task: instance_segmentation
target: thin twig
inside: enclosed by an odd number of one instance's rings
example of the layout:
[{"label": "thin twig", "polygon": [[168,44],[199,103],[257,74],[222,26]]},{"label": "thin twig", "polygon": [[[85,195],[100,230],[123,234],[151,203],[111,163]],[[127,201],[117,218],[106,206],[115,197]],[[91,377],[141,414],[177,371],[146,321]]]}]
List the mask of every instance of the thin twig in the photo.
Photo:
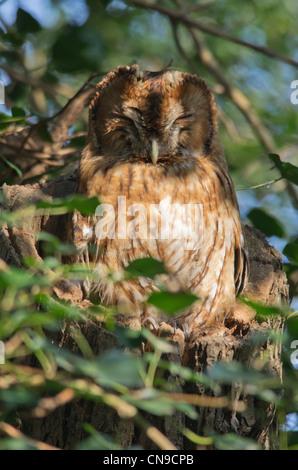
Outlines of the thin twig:
[{"label": "thin twig", "polygon": [[[164,394],[166,397],[176,402],[179,402],[191,404],[195,406],[210,408],[220,408],[231,407],[231,402],[228,398],[224,396],[218,397],[206,396],[202,396],[195,394],[173,393],[169,392]],[[237,411],[243,411],[245,408],[245,404],[242,402],[237,402]]]},{"label": "thin twig", "polygon": [[173,20],[181,22],[190,27],[198,29],[204,32],[220,38],[251,49],[289,64],[298,67],[298,61],[276,52],[264,46],[259,46],[241,39],[233,36],[225,32],[211,26],[209,26],[191,18],[182,10],[176,10],[167,8],[161,5],[147,2],[140,0],[131,0],[132,5],[147,9],[152,9],[173,19]]},{"label": "thin twig", "polygon": [[[231,83],[225,76],[224,71],[215,57],[207,46],[204,40],[199,33],[192,28],[188,27],[187,29],[192,36],[197,52],[198,59],[221,84],[223,86],[225,94],[230,98],[245,117],[259,140],[268,153],[277,153],[274,142],[268,131],[264,126],[256,114],[251,107],[250,103],[240,89],[231,85]],[[173,28],[173,33],[177,48],[177,49],[193,71],[197,68],[192,60],[188,56],[182,46],[179,38],[177,26],[178,22],[171,17],[169,17]],[[291,183],[287,180],[285,180],[285,185],[294,207],[298,210],[298,198],[295,190]],[[175,2],[178,6],[182,6],[180,0],[175,0]]]},{"label": "thin twig", "polygon": [[19,72],[13,68],[5,64],[1,63],[0,68],[10,76],[13,81],[25,84],[30,86],[34,88],[40,88],[47,93],[55,100],[59,90],[61,93],[61,86],[51,85],[47,83],[29,75],[25,72],[23,73]]},{"label": "thin twig", "polygon": [[144,431],[147,437],[153,442],[162,450],[174,450],[176,451],[177,449],[167,437],[163,434],[155,427],[151,425],[138,413],[134,418],[134,421],[138,427],[140,427],[142,431]]},{"label": "thin twig", "polygon": [[237,187],[234,189],[239,190],[246,190],[257,189],[265,187],[267,188],[271,185],[283,179],[283,177],[280,177],[276,179],[265,183],[263,183],[256,185],[248,187]]},{"label": "thin twig", "polygon": [[201,36],[191,28],[188,29],[192,37],[197,51],[198,58],[205,66],[217,79],[223,86],[226,95],[230,98],[245,117],[251,126],[253,130],[264,147],[269,153],[276,153],[276,151],[273,140],[268,132],[256,114],[252,109],[249,101],[240,89],[235,86],[232,86],[231,82],[225,75],[224,71],[215,57],[210,50]]},{"label": "thin twig", "polygon": [[[263,125],[256,113],[252,109],[249,101],[239,88],[231,85],[230,81],[226,78],[223,70],[211,51],[207,46],[204,40],[199,35],[199,33],[191,28],[188,29],[193,38],[197,50],[198,58],[223,86],[226,94],[234,103],[246,118],[258,139],[268,153],[278,153],[273,140],[269,132]],[[298,210],[298,198],[296,192],[291,183],[287,180],[284,181],[289,195],[292,201],[293,206]]]},{"label": "thin twig", "polygon": [[178,31],[178,23],[171,18],[170,19],[169,17],[172,28],[174,40],[177,48],[180,54],[188,65],[189,69],[194,73],[196,73],[197,69],[197,64],[187,55],[182,46],[179,38]]},{"label": "thin twig", "polygon": [[[37,123],[32,125],[28,131],[21,144],[18,151],[18,154],[20,154],[29,138],[35,130],[51,121],[53,121],[65,113],[65,112],[81,94],[89,84],[95,77],[104,75],[107,73],[103,72],[105,73],[98,73],[92,74],[74,95],[69,100],[66,105],[53,115],[49,117],[45,118],[41,120]],[[91,90],[90,93],[91,95]]]},{"label": "thin twig", "polygon": [[[180,54],[188,65],[189,69],[194,73],[197,73],[197,64],[188,56],[183,47],[180,40],[178,32],[178,23],[170,19],[172,27],[174,40],[177,48]],[[227,131],[233,140],[239,140],[239,136],[236,128],[231,120],[227,117],[222,108],[218,107],[218,114],[220,119],[223,123],[227,130]],[[225,88],[220,84],[211,88],[213,92],[218,93],[218,88],[220,87],[221,94],[225,92]]]},{"label": "thin twig", "polygon": [[208,8],[215,5],[216,2],[214,1],[210,1],[208,2],[203,2],[196,4],[188,6],[187,7],[187,12],[191,12],[196,11],[203,9]]}]

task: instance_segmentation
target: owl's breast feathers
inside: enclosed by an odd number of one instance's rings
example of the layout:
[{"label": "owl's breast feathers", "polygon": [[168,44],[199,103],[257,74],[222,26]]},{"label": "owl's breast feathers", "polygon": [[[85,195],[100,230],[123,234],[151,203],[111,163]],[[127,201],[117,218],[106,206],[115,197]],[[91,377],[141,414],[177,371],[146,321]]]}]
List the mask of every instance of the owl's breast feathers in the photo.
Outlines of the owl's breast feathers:
[{"label": "owl's breast feathers", "polygon": [[134,281],[124,281],[114,284],[104,279],[108,272],[121,270],[135,259],[149,256],[163,261],[169,273],[166,279],[170,289],[189,290],[201,298],[182,316],[190,328],[222,319],[234,301],[236,293],[243,289],[247,268],[247,262],[243,247],[243,239],[237,199],[224,159],[219,164],[207,157],[202,159],[177,157],[170,163],[162,162],[155,166],[128,159],[105,157],[82,158],[79,173],[77,191],[92,196],[97,196],[105,212],[100,212],[101,217],[83,218],[78,212],[74,216],[74,233],[78,241],[77,246],[82,248],[93,243],[97,251],[89,257],[101,279],[90,287],[97,292],[104,303],[120,305],[126,302],[135,305],[143,301],[155,286],[150,280]]}]

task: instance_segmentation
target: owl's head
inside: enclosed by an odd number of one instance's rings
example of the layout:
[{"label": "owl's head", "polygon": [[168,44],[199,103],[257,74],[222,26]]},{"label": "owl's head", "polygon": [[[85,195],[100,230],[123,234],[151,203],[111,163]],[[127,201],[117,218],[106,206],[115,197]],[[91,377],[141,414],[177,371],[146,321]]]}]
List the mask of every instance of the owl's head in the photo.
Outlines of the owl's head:
[{"label": "owl's head", "polygon": [[130,67],[119,67],[98,84],[95,96],[90,106],[89,125],[89,144],[92,155],[104,155],[117,157],[127,157],[151,164],[159,164],[177,157],[184,158],[188,156],[197,157],[203,157],[209,155],[218,150],[217,111],[213,95],[203,80],[196,76],[174,70],[170,70],[159,72],[142,72],[137,65]]}]

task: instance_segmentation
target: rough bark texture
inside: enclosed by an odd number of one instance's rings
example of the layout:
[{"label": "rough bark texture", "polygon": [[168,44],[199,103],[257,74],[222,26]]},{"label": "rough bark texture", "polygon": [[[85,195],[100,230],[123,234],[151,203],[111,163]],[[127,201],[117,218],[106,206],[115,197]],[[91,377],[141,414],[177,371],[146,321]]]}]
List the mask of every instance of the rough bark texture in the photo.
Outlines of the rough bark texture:
[{"label": "rough bark texture", "polygon": [[[282,328],[282,322],[275,319],[275,324],[265,323],[260,324],[255,321],[250,310],[240,304],[223,326],[203,329],[186,342],[181,330],[174,331],[170,326],[164,324],[160,333],[168,338],[176,345],[177,354],[168,355],[169,359],[185,365],[196,371],[208,370],[218,361],[226,361],[237,360],[247,365],[264,354],[269,354],[268,374],[281,375],[280,349],[267,339],[256,344],[250,340],[255,332],[264,333],[271,327]],[[22,423],[23,432],[31,437],[64,449],[72,448],[86,436],[81,424],[88,421],[95,429],[114,436],[124,448],[138,443],[148,449],[156,448],[145,434],[138,430],[132,421],[121,419],[114,410],[102,405],[76,399],[42,419],[24,419]],[[198,421],[190,420],[181,413],[176,413],[175,419],[200,435],[207,435],[211,432],[222,433],[233,432],[245,437],[253,438],[267,449],[276,447],[276,435],[277,425],[274,407],[270,404],[257,402],[255,397],[249,395],[240,383],[236,383],[226,392],[231,394],[235,405],[234,409],[198,407],[199,417]],[[288,298],[288,287],[285,275],[282,271],[282,262],[280,253],[270,246],[263,235],[250,227],[245,227],[245,235],[250,259],[250,273],[246,294],[254,299],[270,304],[286,302]],[[9,264],[22,266],[21,256],[29,256],[39,260],[42,254],[35,237],[41,229],[64,239],[65,216],[28,216],[21,224],[10,228],[3,226],[0,232],[0,257]],[[21,209],[40,200],[50,201],[53,197],[63,197],[73,193],[76,179],[70,177],[33,185],[17,186],[3,186],[2,191],[5,197],[4,208],[13,211]],[[119,346],[113,334],[105,329],[103,325],[89,321],[80,327],[96,355]],[[197,447],[175,430],[170,420],[147,416],[148,420],[164,433],[179,449],[193,449]],[[61,282],[53,288],[58,297],[77,303],[82,301],[81,290],[68,282]],[[196,384],[182,383],[178,386],[182,392],[195,394],[204,397],[210,396],[211,392]],[[56,341],[63,347],[76,351],[77,347],[67,331],[61,331]],[[243,411],[237,411],[237,404],[241,401],[247,405]]]}]

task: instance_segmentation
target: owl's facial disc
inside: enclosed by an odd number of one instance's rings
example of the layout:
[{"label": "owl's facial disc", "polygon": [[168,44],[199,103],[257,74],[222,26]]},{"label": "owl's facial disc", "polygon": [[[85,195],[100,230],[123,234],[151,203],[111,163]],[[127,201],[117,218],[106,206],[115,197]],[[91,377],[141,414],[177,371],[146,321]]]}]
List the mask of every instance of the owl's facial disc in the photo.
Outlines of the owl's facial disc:
[{"label": "owl's facial disc", "polygon": [[[113,137],[113,154],[116,156],[118,152],[122,154],[128,154],[150,162],[155,165],[165,158],[168,162],[170,156],[185,156],[189,155],[188,146],[188,141],[190,137],[191,128],[195,120],[194,112],[178,103],[170,103],[170,106],[165,110],[162,106],[154,110],[152,106],[145,106],[140,103],[128,101],[122,107],[116,106],[113,110],[106,122],[106,131],[105,135],[109,137],[109,143]],[[105,146],[104,150],[107,155],[110,149]]]},{"label": "owl's facial disc", "polygon": [[90,122],[94,129],[95,142],[101,154],[116,157],[130,157],[140,162],[162,165],[172,162],[175,157],[179,160],[189,157],[201,158],[211,154],[215,148],[220,147],[218,140],[216,104],[212,94],[203,80],[197,77],[177,71],[155,72],[140,72],[137,67],[119,67],[99,84],[97,93],[90,109]]}]

